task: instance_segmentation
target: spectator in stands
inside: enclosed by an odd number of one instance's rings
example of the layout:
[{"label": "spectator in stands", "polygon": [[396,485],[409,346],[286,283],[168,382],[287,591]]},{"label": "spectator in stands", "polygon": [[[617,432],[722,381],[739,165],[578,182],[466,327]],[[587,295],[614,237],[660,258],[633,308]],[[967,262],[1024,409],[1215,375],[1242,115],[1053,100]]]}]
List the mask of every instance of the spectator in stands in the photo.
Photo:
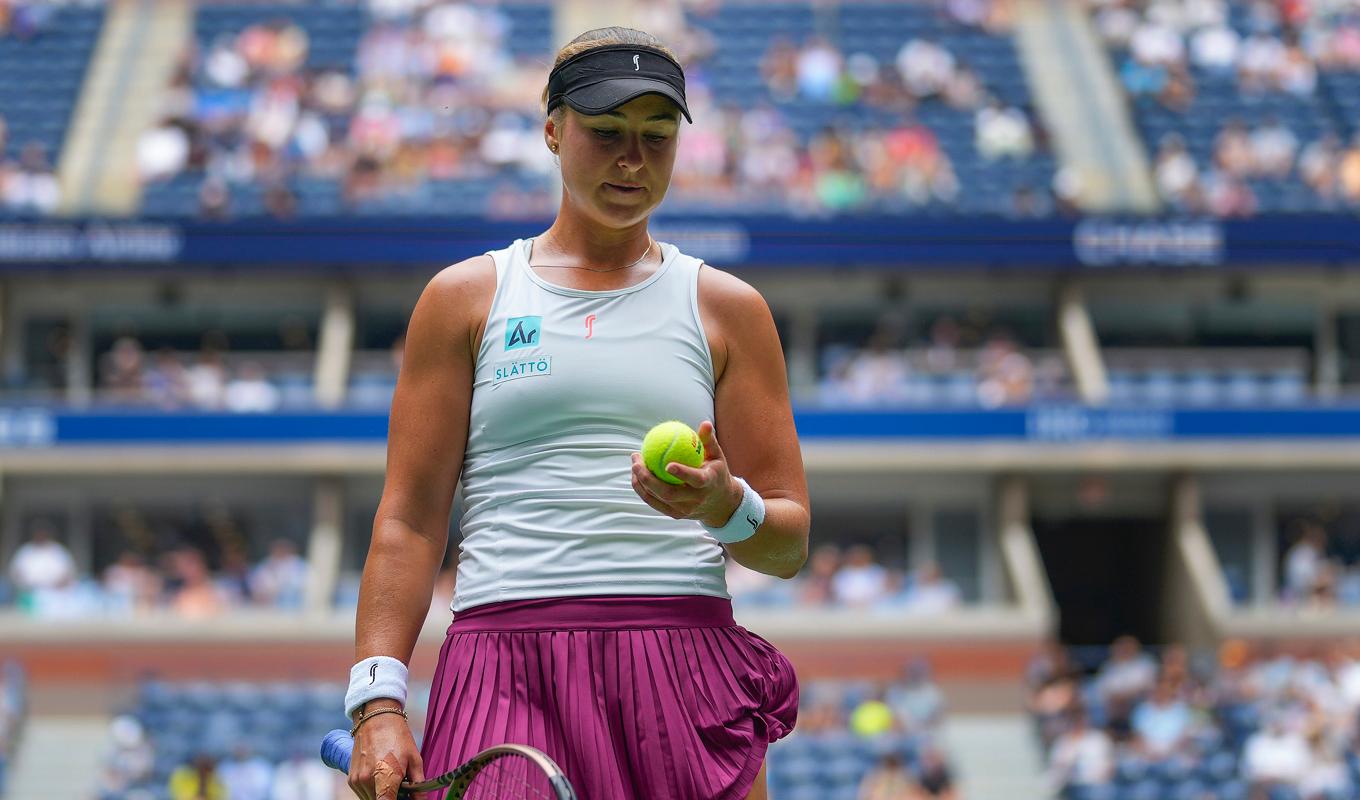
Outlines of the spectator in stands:
[{"label": "spectator in stands", "polygon": [[1179,134],[1171,133],[1163,136],[1160,142],[1154,165],[1154,178],[1162,200],[1177,210],[1186,211],[1197,205],[1198,179],[1198,167],[1186,148],[1184,140]]},{"label": "spectator in stands", "polygon": [[916,659],[906,666],[903,672],[904,681],[889,687],[885,693],[885,700],[902,729],[912,733],[933,731],[943,720],[945,709],[945,699],[942,691],[932,680],[929,662],[924,659]]},{"label": "spectator in stands", "polygon": [[1077,709],[1069,716],[1067,730],[1059,736],[1052,748],[1046,781],[1053,793],[1061,796],[1095,800],[1113,797],[1112,784],[1115,772],[1115,754],[1113,741],[1103,730],[1089,726],[1085,711]]},{"label": "spectator in stands", "polygon": [[1004,158],[1026,159],[1033,154],[1035,148],[1033,134],[1029,119],[1021,109],[1006,106],[1000,99],[993,98],[987,106],[978,110],[975,116],[975,145],[978,153],[985,160]]},{"label": "spectator in stands", "polygon": [[847,549],[844,562],[832,580],[832,594],[836,603],[852,608],[869,608],[884,600],[891,592],[891,577],[885,568],[874,561],[872,549],[864,545],[856,545]]},{"label": "spectator in stands", "polygon": [[286,539],[277,539],[271,544],[268,556],[255,568],[250,577],[252,596],[259,603],[281,609],[296,609],[301,608],[307,580],[307,563],[292,540]]},{"label": "spectator in stands", "polygon": [[171,773],[168,784],[171,800],[230,800],[226,790],[217,773],[216,761],[208,754],[204,753],[195,757],[192,763],[181,766]]},{"label": "spectator in stands", "polygon": [[1267,30],[1258,30],[1244,41],[1238,63],[1238,77],[1239,87],[1246,92],[1262,93],[1280,87],[1287,58],[1287,51],[1285,45],[1278,37]]},{"label": "spectator in stands", "polygon": [[165,118],[158,125],[143,133],[139,139],[137,149],[137,162],[140,179],[145,182],[154,182],[174,176],[186,168],[189,163],[191,143],[189,131],[184,123],[174,118]]},{"label": "spectator in stands", "polygon": [[244,541],[235,536],[221,544],[220,567],[213,576],[213,580],[227,606],[236,607],[248,604],[255,598],[251,586],[251,566]]},{"label": "spectator in stands", "polygon": [[0,206],[23,213],[46,215],[55,211],[60,201],[60,187],[43,145],[37,142],[30,142],[23,147],[18,162],[0,161]]},{"label": "spectator in stands", "polygon": [[160,577],[149,568],[142,556],[134,551],[129,550],[123,552],[115,563],[108,567],[104,572],[103,588],[110,610],[126,612],[146,610],[155,606],[160,595],[161,585]]},{"label": "spectator in stands", "polygon": [[101,387],[109,399],[115,402],[139,402],[145,397],[144,374],[144,353],[141,343],[131,336],[122,336],[115,341],[109,352],[105,354],[101,360]]},{"label": "spectator in stands", "polygon": [[240,413],[262,413],[276,410],[281,402],[280,391],[267,379],[265,370],[259,362],[249,361],[241,365],[235,377],[226,384],[223,394],[225,410]]},{"label": "spectator in stands", "polygon": [[10,564],[9,575],[23,603],[24,597],[45,589],[55,589],[76,580],[78,576],[75,562],[69,550],[56,540],[54,527],[46,520],[37,520],[31,527],[28,540],[16,550]]},{"label": "spectator in stands", "polygon": [[1235,30],[1224,22],[1220,22],[1201,28],[1191,38],[1191,48],[1192,60],[1196,66],[1207,71],[1222,74],[1231,74],[1235,69],[1241,45],[1241,38]]},{"label": "spectator in stands", "polygon": [[1298,139],[1290,129],[1283,125],[1277,116],[1266,117],[1265,123],[1250,133],[1251,158],[1253,165],[1253,174],[1261,177],[1279,179],[1287,178],[1292,171],[1298,146]]},{"label": "spectator in stands", "polygon": [[882,757],[876,767],[865,774],[859,785],[857,800],[912,800],[916,785],[912,777],[895,754],[889,754]]},{"label": "spectator in stands", "polygon": [[1288,729],[1281,714],[1276,711],[1267,718],[1265,726],[1247,739],[1242,756],[1242,773],[1256,791],[1268,791],[1277,786],[1296,787],[1308,770],[1311,758],[1307,742],[1300,733]]},{"label": "spectator in stands", "polygon": [[1071,662],[1065,647],[1054,642],[1030,663],[1026,676],[1029,691],[1027,708],[1037,724],[1040,737],[1046,752],[1051,749],[1055,741],[1066,729],[1072,714],[1078,706],[1080,698],[1080,688],[1077,669]]},{"label": "spectator in stands", "polygon": [[938,613],[955,608],[960,604],[961,598],[958,586],[944,576],[937,563],[932,561],[924,564],[918,569],[904,596],[904,605],[907,610],[914,613]]},{"label": "spectator in stands", "polygon": [[880,326],[869,339],[864,348],[849,359],[835,389],[836,393],[844,400],[856,403],[876,403],[889,402],[900,398],[909,372],[908,364],[897,344],[897,334],[888,326]]},{"label": "spectator in stands", "polygon": [[218,770],[218,774],[228,800],[260,800],[267,798],[272,783],[274,768],[270,762],[254,751],[249,740],[241,739],[237,743],[230,758],[223,761]]},{"label": "spectator in stands", "polygon": [[1097,674],[1096,687],[1106,704],[1109,718],[1118,733],[1127,730],[1128,719],[1136,703],[1154,687],[1158,670],[1157,662],[1145,652],[1136,637],[1126,635],[1117,638],[1111,647],[1111,656]]},{"label": "spectator in stands", "polygon": [[833,583],[841,564],[841,554],[839,548],[831,543],[817,546],[811,553],[808,564],[798,579],[799,583],[797,595],[798,603],[806,605],[823,605],[831,602],[833,598]]},{"label": "spectator in stands", "polygon": [[202,347],[195,362],[187,369],[187,385],[188,395],[194,406],[203,409],[215,410],[223,408],[227,376],[227,370],[222,353],[225,349],[225,335],[218,330],[205,335]]},{"label": "spectator in stands", "polygon": [[1315,520],[1299,520],[1294,527],[1294,543],[1285,554],[1284,565],[1284,599],[1298,601],[1309,597],[1318,583],[1325,563],[1327,539],[1326,530]]},{"label": "spectator in stands", "polygon": [[190,548],[183,548],[172,556],[171,561],[179,586],[171,601],[172,607],[181,616],[196,618],[215,616],[228,609],[228,601],[221,589],[213,580],[205,559],[200,551]]},{"label": "spectator in stands", "polygon": [[126,791],[152,777],[155,759],[155,749],[147,738],[143,727],[136,717],[129,715],[120,715],[111,722],[110,731],[113,742],[111,751],[105,759],[105,766],[100,775],[97,790],[100,800],[122,800]]},{"label": "spectator in stands", "polygon": [[802,99],[817,103],[823,103],[835,101],[840,90],[843,64],[841,53],[827,41],[820,37],[814,37],[801,48],[796,56],[795,71],[799,94]]},{"label": "spectator in stands", "polygon": [[935,42],[918,38],[914,38],[903,44],[896,57],[897,69],[906,88],[916,100],[927,100],[942,94],[954,77],[955,59],[947,49]]},{"label": "spectator in stands", "polygon": [[1164,677],[1157,684],[1149,698],[1136,706],[1131,717],[1131,726],[1135,739],[1135,748],[1144,756],[1155,762],[1162,761],[1178,753],[1186,745],[1191,729],[1191,709],[1179,696],[1173,683]]},{"label": "spectator in stands", "polygon": [[1034,382],[1034,366],[1029,357],[1021,351],[1017,342],[1005,331],[997,331],[984,346],[979,355],[977,399],[983,406],[991,408],[1028,403],[1033,394]]},{"label": "spectator in stands", "polygon": [[1299,157],[1298,166],[1300,176],[1306,185],[1324,200],[1332,200],[1340,196],[1339,175],[1342,156],[1341,141],[1337,135],[1330,132],[1305,147]]},{"label": "spectator in stands", "polygon": [[163,347],[158,350],[153,364],[144,372],[142,391],[146,399],[163,408],[172,409],[181,407],[189,401],[187,373],[177,354],[172,348]]},{"label": "spectator in stands", "polygon": [[1351,780],[1346,763],[1338,749],[1323,730],[1317,729],[1310,734],[1308,743],[1310,754],[1309,763],[1298,783],[1301,800],[1339,800],[1353,796]]}]

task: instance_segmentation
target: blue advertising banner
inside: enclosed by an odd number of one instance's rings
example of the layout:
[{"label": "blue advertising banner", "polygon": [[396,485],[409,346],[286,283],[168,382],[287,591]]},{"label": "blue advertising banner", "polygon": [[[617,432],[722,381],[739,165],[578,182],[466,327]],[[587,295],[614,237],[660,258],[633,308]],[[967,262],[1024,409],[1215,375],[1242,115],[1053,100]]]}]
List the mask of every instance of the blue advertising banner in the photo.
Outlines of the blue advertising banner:
[{"label": "blue advertising banner", "polygon": [[[910,270],[984,268],[1063,270],[1250,268],[1289,266],[1321,268],[1360,267],[1360,219],[1343,216],[1278,216],[1239,221],[1090,219],[1025,221],[993,218],[857,217],[798,219],[783,217],[658,217],[653,220],[654,235],[718,266],[734,268],[873,267]],[[116,221],[0,222],[0,272],[26,269],[123,268],[160,271],[210,268],[369,271],[402,270],[427,272],[542,231],[549,220],[492,220],[473,218],[414,218],[336,217],[285,222],[253,219],[216,223],[163,220]]]},{"label": "blue advertising banner", "polygon": [[[1275,409],[1164,409],[1120,408],[1092,409],[1074,406],[1040,406],[1018,409],[988,410],[847,410],[796,408],[795,417],[800,436],[807,440],[994,441],[1049,443],[1107,441],[1287,440],[1360,439],[1360,406]],[[241,414],[141,411],[80,412],[37,408],[0,408],[0,447],[21,448],[64,446],[347,443],[382,443],[387,433],[387,414],[380,412]]]}]

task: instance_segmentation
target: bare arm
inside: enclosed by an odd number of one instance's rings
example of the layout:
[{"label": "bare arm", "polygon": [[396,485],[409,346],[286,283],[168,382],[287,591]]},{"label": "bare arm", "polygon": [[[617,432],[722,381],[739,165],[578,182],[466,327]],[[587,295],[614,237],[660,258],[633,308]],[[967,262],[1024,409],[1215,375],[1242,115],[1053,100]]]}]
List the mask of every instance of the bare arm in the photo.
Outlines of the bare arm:
[{"label": "bare arm", "polygon": [[[700,274],[701,311],[711,340],[716,340],[715,368],[721,368],[716,388],[714,421],[731,474],[744,478],[766,503],[766,519],[752,538],[726,546],[734,559],[752,570],[785,578],[793,577],[806,562],[810,527],[810,501],[791,407],[783,353],[770,310],[758,291],[735,277],[707,267]],[[727,517],[711,523],[725,524]]]},{"label": "bare arm", "polygon": [[403,362],[393,400],[389,428],[386,478],[360,588],[356,621],[356,661],[374,655],[388,655],[408,663],[429,607],[435,578],[447,546],[449,514],[466,447],[476,347],[496,276],[490,258],[478,257],[446,269],[430,282],[414,309],[407,333]]}]

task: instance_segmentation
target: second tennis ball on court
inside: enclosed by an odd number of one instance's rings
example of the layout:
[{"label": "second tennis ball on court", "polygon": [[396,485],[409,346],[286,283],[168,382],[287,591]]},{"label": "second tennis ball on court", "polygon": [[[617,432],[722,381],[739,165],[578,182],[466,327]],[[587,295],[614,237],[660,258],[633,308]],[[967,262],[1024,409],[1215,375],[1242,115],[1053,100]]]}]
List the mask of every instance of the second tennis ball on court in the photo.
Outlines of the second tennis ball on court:
[{"label": "second tennis ball on court", "polygon": [[696,431],[683,422],[672,420],[657,424],[647,433],[643,441],[641,452],[644,463],[651,472],[663,481],[673,484],[682,484],[682,480],[668,473],[665,468],[671,461],[692,467],[701,467],[704,461],[704,447]]}]

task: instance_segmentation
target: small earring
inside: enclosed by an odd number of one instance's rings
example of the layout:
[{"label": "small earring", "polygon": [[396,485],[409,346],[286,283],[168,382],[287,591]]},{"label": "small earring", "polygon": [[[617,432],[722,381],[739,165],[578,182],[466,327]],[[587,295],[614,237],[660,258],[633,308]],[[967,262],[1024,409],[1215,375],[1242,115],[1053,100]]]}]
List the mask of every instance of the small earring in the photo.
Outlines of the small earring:
[{"label": "small earring", "polygon": [[554,144],[550,145],[550,149],[554,154],[558,153],[558,145]]}]

